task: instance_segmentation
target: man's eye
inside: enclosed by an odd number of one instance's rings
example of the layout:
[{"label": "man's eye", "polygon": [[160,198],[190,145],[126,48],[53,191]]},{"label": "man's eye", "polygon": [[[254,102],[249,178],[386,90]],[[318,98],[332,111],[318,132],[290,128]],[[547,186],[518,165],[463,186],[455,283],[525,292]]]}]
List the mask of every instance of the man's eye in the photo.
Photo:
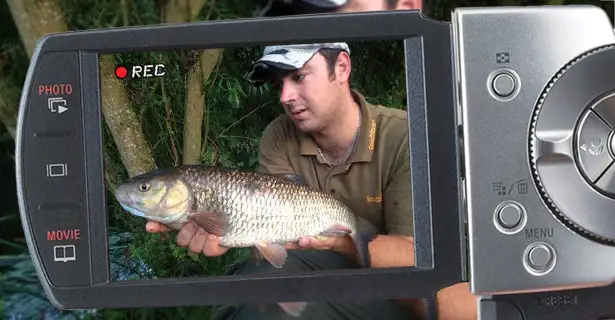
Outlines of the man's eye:
[{"label": "man's eye", "polygon": [[293,81],[300,81],[304,79],[305,75],[303,74],[295,74],[297,75],[293,75]]}]

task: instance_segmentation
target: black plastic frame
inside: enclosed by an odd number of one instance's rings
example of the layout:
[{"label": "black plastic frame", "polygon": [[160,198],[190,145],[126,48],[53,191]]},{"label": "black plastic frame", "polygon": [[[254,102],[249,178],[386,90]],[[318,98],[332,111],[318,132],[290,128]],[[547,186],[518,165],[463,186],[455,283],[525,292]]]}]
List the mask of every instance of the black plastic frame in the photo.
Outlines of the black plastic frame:
[{"label": "black plastic frame", "polygon": [[612,300],[615,295],[615,284],[603,287],[597,287],[569,290],[541,292],[517,294],[501,295],[480,299],[479,306],[481,316],[485,319],[520,319],[518,315],[521,314],[525,320],[554,319],[615,319],[615,305]]},{"label": "black plastic frame", "polygon": [[[17,143],[17,183],[22,222],[31,255],[46,293],[52,302],[60,308],[118,308],[179,306],[247,302],[306,301],[331,301],[343,299],[365,299],[429,297],[442,288],[465,281],[465,248],[461,207],[459,201],[460,177],[452,32],[451,24],[429,19],[417,10],[342,14],[330,14],[205,22],[84,31],[44,36],[35,50],[25,83],[20,107]],[[103,168],[98,53],[105,53],[210,48],[324,41],[406,40],[407,85],[412,174],[412,191],[416,238],[416,267],[410,268],[335,270],[295,275],[251,275],[110,282],[106,207]],[[28,186],[23,184],[24,172],[31,169],[24,166],[21,151],[30,138],[22,133],[29,104],[28,97],[39,60],[47,52],[80,51],[83,111],[83,119],[87,176],[87,213],[90,223],[89,230],[91,254],[91,287],[54,287],[49,283],[32,235],[27,199]]]}]

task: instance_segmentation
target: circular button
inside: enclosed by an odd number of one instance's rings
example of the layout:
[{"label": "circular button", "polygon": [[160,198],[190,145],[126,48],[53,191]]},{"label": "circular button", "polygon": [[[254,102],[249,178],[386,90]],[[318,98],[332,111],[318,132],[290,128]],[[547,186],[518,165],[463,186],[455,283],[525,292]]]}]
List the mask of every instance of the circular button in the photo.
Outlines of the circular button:
[{"label": "circular button", "polygon": [[551,254],[547,247],[542,246],[538,246],[531,249],[529,253],[529,262],[532,267],[536,269],[544,269],[548,264],[551,258]]},{"label": "circular button", "polygon": [[493,79],[492,86],[495,93],[502,98],[506,98],[510,96],[514,91],[516,87],[516,82],[514,78],[511,74],[504,72],[496,75]]},{"label": "circular button", "polygon": [[507,234],[514,234],[520,231],[524,227],[527,220],[526,217],[526,213],[524,207],[520,204],[514,201],[505,201],[496,207],[494,214],[494,223],[497,229],[501,232]]},{"label": "circular button", "polygon": [[554,268],[556,259],[555,251],[552,246],[543,242],[538,243],[534,243],[527,247],[524,256],[525,257],[524,264],[526,268],[531,274],[536,275],[543,275],[549,272]]},{"label": "circular button", "polygon": [[509,228],[513,228],[518,225],[521,221],[521,209],[516,204],[511,203],[506,205],[499,210],[499,215],[498,215],[500,222],[504,227]]}]

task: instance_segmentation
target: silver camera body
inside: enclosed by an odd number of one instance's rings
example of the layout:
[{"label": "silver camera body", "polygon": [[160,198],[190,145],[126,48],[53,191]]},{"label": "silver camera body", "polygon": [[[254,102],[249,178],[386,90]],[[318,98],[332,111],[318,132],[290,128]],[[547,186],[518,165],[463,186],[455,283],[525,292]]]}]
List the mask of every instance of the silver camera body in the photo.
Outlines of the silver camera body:
[{"label": "silver camera body", "polygon": [[459,120],[462,134],[463,202],[467,223],[469,279],[472,293],[479,295],[497,295],[585,288],[610,285],[615,278],[615,153],[615,35],[609,18],[601,8],[583,6],[508,8],[457,8],[453,15],[456,74],[458,82]]}]

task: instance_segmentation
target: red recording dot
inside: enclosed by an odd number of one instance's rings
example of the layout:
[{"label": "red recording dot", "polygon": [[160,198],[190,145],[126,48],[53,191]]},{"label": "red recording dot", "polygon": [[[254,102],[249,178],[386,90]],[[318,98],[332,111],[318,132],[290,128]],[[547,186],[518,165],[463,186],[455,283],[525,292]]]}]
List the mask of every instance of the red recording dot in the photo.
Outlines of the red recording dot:
[{"label": "red recording dot", "polygon": [[127,76],[128,72],[128,71],[124,66],[120,66],[116,68],[115,73],[116,77],[119,79],[123,79]]}]

